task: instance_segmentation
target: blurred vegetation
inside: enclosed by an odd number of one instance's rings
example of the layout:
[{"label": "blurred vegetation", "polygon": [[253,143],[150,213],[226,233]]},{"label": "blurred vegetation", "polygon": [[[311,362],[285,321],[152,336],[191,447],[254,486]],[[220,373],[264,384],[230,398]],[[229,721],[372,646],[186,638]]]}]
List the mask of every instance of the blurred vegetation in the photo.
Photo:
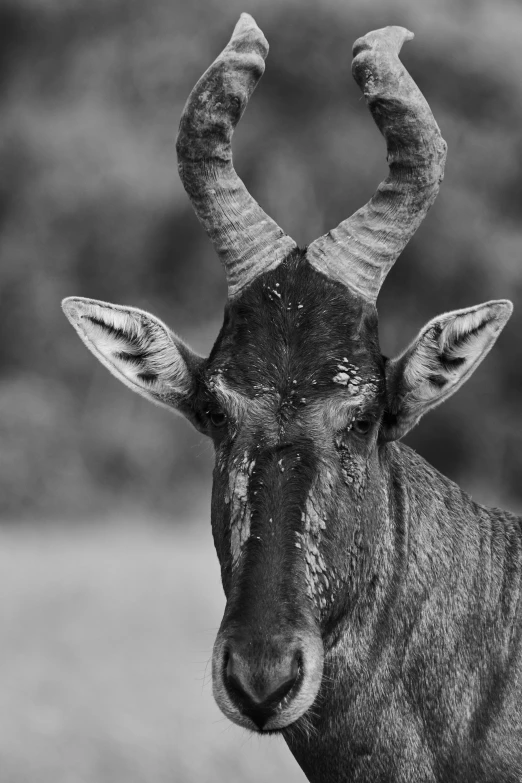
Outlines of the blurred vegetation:
[{"label": "blurred vegetation", "polygon": [[522,507],[522,360],[518,337],[522,326],[522,142],[519,130],[522,123],[522,4],[513,0],[429,0],[350,0],[224,0],[89,0],[0,0],[0,335],[0,494],[4,519],[22,515],[87,514],[114,506],[172,512],[177,518],[195,502],[206,505],[212,461],[211,448],[182,419],[169,416],[117,384],[81,344],[60,311],[60,298],[75,294],[139,306],[161,316],[199,352],[208,352],[219,328],[226,289],[218,259],[193,214],[177,177],[174,144],[180,112],[193,84],[226,43],[241,10],[252,12],[271,44],[267,70],[235,137],[236,167],[263,207],[302,245],[334,226],[368,199],[386,172],[384,144],[350,75],[351,43],[371,28],[401,23],[417,35],[403,50],[403,60],[425,94],[449,144],[447,172],[438,202],[390,275],[380,297],[381,343],[387,355],[401,350],[427,320],[440,312],[506,296],[517,304],[513,318],[488,359],[457,395],[424,420],[410,437],[411,445],[480,500]]}]

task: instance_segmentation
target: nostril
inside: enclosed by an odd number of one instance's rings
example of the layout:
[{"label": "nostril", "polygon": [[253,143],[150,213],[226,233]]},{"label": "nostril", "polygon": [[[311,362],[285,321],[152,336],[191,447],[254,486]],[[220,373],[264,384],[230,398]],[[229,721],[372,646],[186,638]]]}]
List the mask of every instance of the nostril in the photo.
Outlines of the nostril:
[{"label": "nostril", "polygon": [[226,672],[230,658],[230,651],[228,647],[227,646],[224,650],[223,659],[223,668],[224,672]]},{"label": "nostril", "polygon": [[235,701],[241,701],[245,699],[251,699],[252,695],[250,691],[249,680],[249,672],[245,661],[239,656],[226,649],[223,662],[224,678],[227,689]]}]

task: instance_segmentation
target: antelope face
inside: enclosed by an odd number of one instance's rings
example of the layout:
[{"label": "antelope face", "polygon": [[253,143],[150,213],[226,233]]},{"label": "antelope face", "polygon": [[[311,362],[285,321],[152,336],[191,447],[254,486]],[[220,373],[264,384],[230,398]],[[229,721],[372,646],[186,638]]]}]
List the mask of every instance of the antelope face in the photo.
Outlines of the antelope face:
[{"label": "antelope face", "polygon": [[402,437],[424,413],[452,394],[469,376],[490,349],[511,313],[511,303],[502,300],[448,313],[431,320],[402,354],[386,362],[379,352],[375,301],[385,276],[433,202],[442,176],[446,147],[427,104],[397,57],[402,42],[412,35],[395,26],[369,34],[355,43],[353,72],[388,143],[389,177],[366,206],[303,251],[258,206],[234,171],[230,147],[232,132],[261,74],[268,46],[252,18],[243,14],[227,47],[193,89],[182,117],[177,145],[180,175],[197,214],[215,246],[227,273],[229,296],[223,328],[208,360],[198,356],[157,318],[140,310],[75,297],[63,301],[65,313],[89,349],[126,385],[151,400],[179,412],[213,440],[216,452],[212,504],[212,526],[227,603],[213,653],[213,688],[219,706],[233,721],[253,730],[277,731],[294,723],[312,708],[322,681],[324,648],[347,621],[359,591],[368,587],[377,534],[388,514],[385,442]]},{"label": "antelope face", "polygon": [[384,398],[384,363],[377,346],[375,309],[318,273],[297,252],[275,270],[260,277],[227,309],[225,323],[204,372],[203,405],[216,451],[213,491],[212,524],[228,603],[213,654],[214,693],[221,709],[234,721],[247,727],[273,731],[292,723],[308,709],[316,697],[322,674],[322,635],[343,609],[353,574],[347,575],[343,554],[353,546],[362,552],[372,531],[376,504],[383,502],[374,474],[378,472],[376,444]]}]

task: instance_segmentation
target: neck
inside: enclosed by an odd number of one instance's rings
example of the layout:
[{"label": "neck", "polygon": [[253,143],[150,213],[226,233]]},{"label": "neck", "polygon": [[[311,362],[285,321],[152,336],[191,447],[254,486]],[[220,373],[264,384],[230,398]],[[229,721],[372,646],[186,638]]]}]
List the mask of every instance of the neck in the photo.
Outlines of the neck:
[{"label": "neck", "polygon": [[[381,455],[389,501],[389,514],[379,521],[379,536],[371,556],[375,565],[358,599],[331,637],[326,639],[325,679],[314,711],[310,711],[311,734],[305,739],[299,736],[299,727],[287,731],[286,740],[311,782],[340,783],[352,774],[359,781],[374,780],[378,768],[394,769],[403,750],[412,766],[412,779],[424,779],[421,770],[434,770],[459,730],[472,731],[474,705],[480,715],[480,681],[489,665],[484,647],[476,643],[494,628],[495,639],[512,637],[515,616],[518,611],[519,575],[512,585],[506,583],[506,570],[518,575],[522,549],[519,523],[514,516],[483,508],[402,443],[384,446]],[[498,608],[508,599],[510,620]],[[499,665],[495,655],[490,666]],[[387,780],[405,780],[391,775]],[[426,773],[426,781],[435,779]]]}]

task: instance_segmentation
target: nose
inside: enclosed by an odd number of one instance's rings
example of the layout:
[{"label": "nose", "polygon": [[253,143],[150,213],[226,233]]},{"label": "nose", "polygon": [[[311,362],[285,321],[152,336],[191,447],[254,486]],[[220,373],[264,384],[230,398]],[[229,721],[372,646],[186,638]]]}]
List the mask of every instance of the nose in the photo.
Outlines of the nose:
[{"label": "nose", "polygon": [[253,721],[259,729],[263,728],[270,718],[275,715],[279,706],[288,699],[292,690],[296,696],[302,672],[302,656],[299,650],[261,665],[253,664],[243,657],[240,652],[229,648],[225,654],[224,671],[225,685],[231,699],[242,713]]}]

